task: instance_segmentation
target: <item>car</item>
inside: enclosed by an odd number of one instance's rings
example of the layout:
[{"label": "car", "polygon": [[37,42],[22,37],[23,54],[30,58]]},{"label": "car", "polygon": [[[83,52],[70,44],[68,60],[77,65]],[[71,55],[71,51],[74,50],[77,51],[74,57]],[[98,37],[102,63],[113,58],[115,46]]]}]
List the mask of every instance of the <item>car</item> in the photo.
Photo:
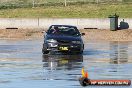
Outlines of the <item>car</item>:
[{"label": "car", "polygon": [[42,51],[43,54],[49,54],[51,52],[60,52],[73,53],[82,54],[84,49],[84,44],[82,38],[80,37],[86,34],[84,33],[80,33],[76,26],[64,25],[51,25],[47,31],[45,32],[44,37],[44,41]]}]

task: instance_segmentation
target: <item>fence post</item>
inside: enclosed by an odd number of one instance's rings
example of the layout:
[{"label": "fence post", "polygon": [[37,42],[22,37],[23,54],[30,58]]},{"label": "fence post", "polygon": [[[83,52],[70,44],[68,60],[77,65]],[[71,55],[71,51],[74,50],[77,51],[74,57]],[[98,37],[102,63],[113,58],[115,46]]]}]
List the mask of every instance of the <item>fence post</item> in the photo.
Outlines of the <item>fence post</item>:
[{"label": "fence post", "polygon": [[99,0],[96,0],[96,3],[99,4]]},{"label": "fence post", "polygon": [[32,3],[32,8],[36,7],[35,6],[35,1],[33,0]]},{"label": "fence post", "polygon": [[64,1],[65,6],[67,6],[67,1],[65,0]]}]

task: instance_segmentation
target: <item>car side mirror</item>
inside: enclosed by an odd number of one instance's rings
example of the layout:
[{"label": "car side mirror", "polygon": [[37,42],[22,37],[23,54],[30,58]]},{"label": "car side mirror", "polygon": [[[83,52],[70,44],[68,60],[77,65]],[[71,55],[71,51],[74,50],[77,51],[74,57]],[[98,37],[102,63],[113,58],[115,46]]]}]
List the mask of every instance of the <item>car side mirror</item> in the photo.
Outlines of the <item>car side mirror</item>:
[{"label": "car side mirror", "polygon": [[47,31],[43,31],[40,33],[47,33]]},{"label": "car side mirror", "polygon": [[43,33],[45,33],[45,31],[40,32]]},{"label": "car side mirror", "polygon": [[84,34],[86,33],[81,33],[82,36],[86,35]]}]

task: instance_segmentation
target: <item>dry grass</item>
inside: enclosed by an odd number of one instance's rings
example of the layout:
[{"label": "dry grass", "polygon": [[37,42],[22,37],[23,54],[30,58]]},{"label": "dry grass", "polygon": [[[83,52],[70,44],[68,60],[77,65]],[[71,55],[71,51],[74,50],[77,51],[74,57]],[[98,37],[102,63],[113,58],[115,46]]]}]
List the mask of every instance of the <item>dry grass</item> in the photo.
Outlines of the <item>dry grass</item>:
[{"label": "dry grass", "polygon": [[58,5],[54,6],[41,7],[29,8],[24,8],[8,9],[1,9],[0,12],[0,17],[3,18],[108,18],[109,15],[112,15],[116,13],[122,18],[132,18],[132,4],[98,4],[100,5],[94,4],[86,4],[80,5],[76,4],[78,5],[71,5],[66,7],[62,6],[56,6]]}]

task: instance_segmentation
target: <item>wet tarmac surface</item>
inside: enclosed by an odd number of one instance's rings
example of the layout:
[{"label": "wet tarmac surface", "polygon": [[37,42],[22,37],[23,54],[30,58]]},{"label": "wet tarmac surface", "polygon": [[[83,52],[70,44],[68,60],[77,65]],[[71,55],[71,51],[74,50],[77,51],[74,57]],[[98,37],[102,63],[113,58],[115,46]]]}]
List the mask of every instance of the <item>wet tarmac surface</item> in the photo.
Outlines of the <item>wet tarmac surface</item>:
[{"label": "wet tarmac surface", "polygon": [[[0,40],[0,88],[82,88],[80,85],[78,80],[81,75],[81,70],[83,66],[87,72],[88,71],[90,80],[91,79],[128,79],[132,80],[132,42],[87,42],[85,45],[84,55],[55,55],[57,54],[51,55],[42,55],[41,51],[43,40],[19,40],[15,41],[11,40]],[[114,87],[104,87],[93,86],[89,88],[112,88]],[[131,88],[132,86],[125,87],[117,86],[115,88]]]}]

